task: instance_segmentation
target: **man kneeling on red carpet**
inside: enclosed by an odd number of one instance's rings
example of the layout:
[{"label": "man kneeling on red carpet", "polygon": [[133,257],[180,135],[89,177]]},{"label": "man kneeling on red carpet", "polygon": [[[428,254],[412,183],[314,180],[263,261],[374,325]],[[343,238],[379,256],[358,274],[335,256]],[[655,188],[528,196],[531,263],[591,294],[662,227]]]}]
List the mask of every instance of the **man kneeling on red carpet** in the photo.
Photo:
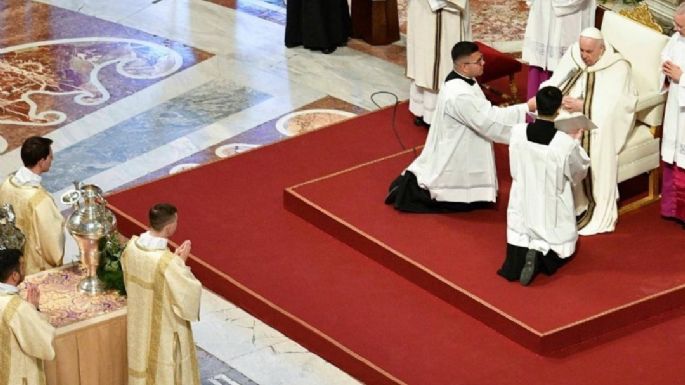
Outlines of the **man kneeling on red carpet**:
[{"label": "man kneeling on red carpet", "polygon": [[523,285],[529,285],[539,271],[549,275],[554,274],[574,253],[578,236],[572,189],[572,185],[579,183],[585,178],[590,164],[590,159],[580,144],[581,130],[569,134],[556,130],[554,120],[562,103],[562,93],[557,87],[544,87],[536,95],[538,117],[533,123],[517,125],[512,129],[509,150],[512,181],[507,216],[507,251],[505,261],[497,273],[510,281],[518,280]]},{"label": "man kneeling on red carpet", "polygon": [[527,103],[506,107],[493,106],[486,98],[476,80],[483,72],[485,61],[478,45],[472,42],[463,41],[454,45],[451,53],[454,68],[439,91],[436,108],[431,127],[423,151],[391,185],[385,204],[391,204],[398,210],[406,212],[444,212],[465,211],[480,207],[487,207],[497,198],[497,176],[492,142],[508,143],[512,126],[525,122],[526,112],[535,110],[535,98],[530,99]]}]

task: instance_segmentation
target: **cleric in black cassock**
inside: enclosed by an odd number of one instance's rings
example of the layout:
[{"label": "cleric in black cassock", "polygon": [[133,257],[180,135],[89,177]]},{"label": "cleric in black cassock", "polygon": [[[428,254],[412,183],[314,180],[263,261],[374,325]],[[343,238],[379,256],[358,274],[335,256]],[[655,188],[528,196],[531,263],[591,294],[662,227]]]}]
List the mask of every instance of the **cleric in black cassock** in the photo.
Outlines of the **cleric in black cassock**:
[{"label": "cleric in black cassock", "polygon": [[347,0],[287,0],[287,15],[285,37],[285,45],[289,48],[302,45],[306,48],[313,50],[318,50],[324,53],[330,53],[340,46],[345,46],[350,35],[351,27],[350,13]]}]

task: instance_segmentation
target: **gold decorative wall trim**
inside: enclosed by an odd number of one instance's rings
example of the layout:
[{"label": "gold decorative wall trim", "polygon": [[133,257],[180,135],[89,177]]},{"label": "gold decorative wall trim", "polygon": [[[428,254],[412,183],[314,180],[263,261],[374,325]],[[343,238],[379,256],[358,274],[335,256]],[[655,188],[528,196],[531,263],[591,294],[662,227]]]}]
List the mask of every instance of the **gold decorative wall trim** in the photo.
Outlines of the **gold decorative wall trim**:
[{"label": "gold decorative wall trim", "polygon": [[663,28],[656,21],[647,4],[644,2],[634,8],[621,10],[619,13],[621,15],[627,17],[661,33],[664,33]]}]

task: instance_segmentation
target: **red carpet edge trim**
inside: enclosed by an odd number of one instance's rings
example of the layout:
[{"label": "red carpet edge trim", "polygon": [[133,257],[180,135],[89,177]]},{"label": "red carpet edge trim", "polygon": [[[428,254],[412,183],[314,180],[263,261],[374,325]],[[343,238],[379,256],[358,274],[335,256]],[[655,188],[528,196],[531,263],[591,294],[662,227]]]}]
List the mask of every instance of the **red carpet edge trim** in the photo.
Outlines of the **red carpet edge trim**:
[{"label": "red carpet edge trim", "polygon": [[[382,257],[371,256],[366,252],[355,247],[354,241],[340,239],[335,232],[316,223],[313,224],[369,257],[387,268],[448,303],[525,347],[541,354],[549,352],[555,349],[547,346],[542,333],[521,321],[505,313],[478,297],[472,294],[422,265],[414,261],[317,205],[293,190],[293,188],[287,188],[284,192],[284,205],[287,210],[301,217],[305,220],[312,222],[302,210],[312,209],[327,217],[334,222],[353,231],[357,235],[367,240],[401,260],[402,265],[398,266],[397,262],[388,262]],[[483,314],[472,308],[474,304],[488,309],[489,313]],[[402,270],[410,268],[410,273],[421,275],[410,280]],[[508,327],[498,327],[505,322]],[[436,282],[441,286],[434,289]],[[461,298],[454,297],[455,292]]]},{"label": "red carpet edge trim", "polygon": [[355,170],[361,168],[406,154],[421,149],[425,146],[421,145],[413,148],[408,149],[398,153],[393,154],[380,158],[359,164],[349,168],[303,182],[293,186],[287,187],[286,190],[290,190],[292,191],[297,188],[310,184],[335,177],[335,176],[350,172]]},{"label": "red carpet edge trim", "polygon": [[[185,173],[209,166],[215,163],[224,161],[227,159],[257,150],[281,144],[283,142],[296,139],[304,135],[309,135],[316,134],[331,126],[333,126],[355,119],[385,110],[397,107],[398,109],[403,104],[408,104],[408,100],[403,100],[398,102],[397,106],[393,105],[386,106],[375,110],[368,110],[363,113],[350,117],[344,118],[300,135],[285,137],[270,143],[259,146],[259,147],[248,149],[242,152],[234,154],[226,158],[221,158],[213,159],[207,162],[191,168],[185,169],[175,173],[165,175],[155,179],[146,181],[139,184],[131,185],[123,189],[115,189],[104,196],[118,194],[124,191],[131,190],[143,186],[154,183]],[[277,120],[289,113],[284,113],[273,120]],[[415,147],[419,150],[423,145]],[[261,124],[266,123],[267,121],[260,123]],[[118,211],[123,214],[121,210]]]},{"label": "red carpet edge trim", "polygon": [[[326,232],[378,262],[384,266],[463,311],[517,343],[540,354],[546,354],[599,338],[602,335],[630,325],[629,320],[636,316],[636,323],[646,317],[640,317],[641,311],[651,308],[655,311],[648,318],[679,307],[673,304],[682,303],[685,298],[685,285],[681,285],[601,312],[589,317],[543,332],[510,315],[503,312],[488,302],[455,284],[423,265],[417,262],[315,203],[297,192],[297,188],[331,178],[414,151],[412,148],[404,151],[366,162],[286,188],[284,192],[284,206],[287,210],[320,228]],[[330,226],[334,226],[350,230],[358,237],[365,239],[392,256],[401,260],[399,267],[396,262],[390,262],[385,258],[370,255],[356,245],[353,240],[341,238]],[[471,309],[469,304],[460,303],[459,299],[454,297],[455,292],[447,293],[442,290],[430,290],[435,283],[428,283],[425,279],[437,281],[439,285],[455,290],[457,294],[493,312],[495,316],[488,317]],[[421,275],[412,279],[402,272],[408,266],[414,270],[411,274]],[[310,216],[324,217],[333,222],[323,225]],[[514,323],[515,329],[508,326],[504,328],[500,327],[502,319]],[[523,330],[528,336],[520,335]],[[593,332],[598,326],[600,331]]]},{"label": "red carpet edge trim", "polygon": [[[193,268],[199,268],[222,279],[224,283],[230,285],[230,289],[238,290],[239,293],[232,292],[237,300],[226,294],[228,288],[222,286],[223,290],[213,289],[217,293],[234,302],[245,310],[252,310],[251,314],[285,333],[290,332],[299,336],[304,333],[309,334],[308,338],[298,338],[297,342],[307,347],[311,344],[318,348],[324,347],[319,352],[333,353],[327,359],[337,366],[344,367],[349,371],[351,363],[356,370],[350,370],[350,374],[368,382],[371,378],[372,383],[402,385],[409,385],[399,379],[308,323],[275,304],[219,270],[190,253],[189,259]],[[108,204],[108,208],[118,217],[120,233],[128,238],[147,229],[147,227],[115,206]],[[176,248],[177,244],[170,240],[169,244]],[[273,318],[275,313],[280,319]],[[250,302],[244,304],[246,298]],[[312,337],[317,340],[311,342]],[[210,288],[203,283],[205,287]]]}]

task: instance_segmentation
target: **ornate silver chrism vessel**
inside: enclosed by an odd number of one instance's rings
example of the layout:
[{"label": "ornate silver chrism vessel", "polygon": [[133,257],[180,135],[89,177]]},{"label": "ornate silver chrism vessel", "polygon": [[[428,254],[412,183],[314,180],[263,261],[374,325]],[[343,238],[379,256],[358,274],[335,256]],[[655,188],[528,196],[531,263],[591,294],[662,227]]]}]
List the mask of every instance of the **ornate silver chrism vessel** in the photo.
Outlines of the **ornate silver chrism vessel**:
[{"label": "ornate silver chrism vessel", "polygon": [[97,269],[100,261],[99,240],[103,237],[108,235],[116,229],[116,219],[110,210],[106,208],[106,202],[102,195],[102,190],[93,184],[83,185],[79,182],[74,182],[76,189],[65,193],[61,198],[63,203],[72,205],[74,210],[68,218],[66,224],[66,228],[76,241],[79,249],[81,263],[86,267],[88,276],[81,281],[78,286],[80,291],[90,294],[96,294],[104,291],[104,284],[97,278]]},{"label": "ornate silver chrism vessel", "polygon": [[11,204],[5,203],[0,206],[0,249],[13,249],[22,250],[25,242],[25,236],[15,224],[16,217]]}]

